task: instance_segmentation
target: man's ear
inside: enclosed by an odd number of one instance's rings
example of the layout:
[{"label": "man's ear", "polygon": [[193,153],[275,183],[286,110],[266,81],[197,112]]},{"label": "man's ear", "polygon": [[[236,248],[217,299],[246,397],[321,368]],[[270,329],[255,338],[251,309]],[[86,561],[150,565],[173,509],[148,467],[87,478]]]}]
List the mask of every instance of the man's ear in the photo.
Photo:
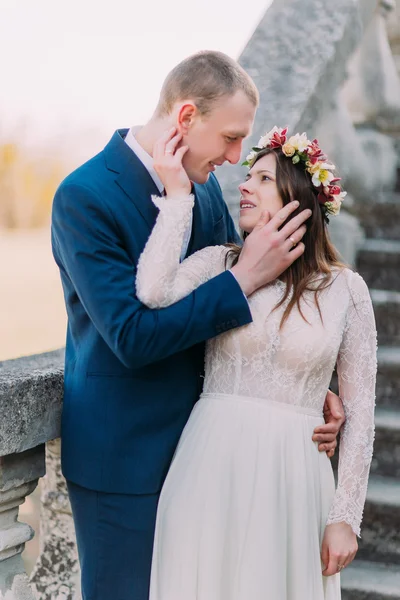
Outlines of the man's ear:
[{"label": "man's ear", "polygon": [[193,103],[187,102],[180,107],[178,114],[178,131],[183,135],[187,135],[188,132],[193,123],[198,112],[196,107]]}]

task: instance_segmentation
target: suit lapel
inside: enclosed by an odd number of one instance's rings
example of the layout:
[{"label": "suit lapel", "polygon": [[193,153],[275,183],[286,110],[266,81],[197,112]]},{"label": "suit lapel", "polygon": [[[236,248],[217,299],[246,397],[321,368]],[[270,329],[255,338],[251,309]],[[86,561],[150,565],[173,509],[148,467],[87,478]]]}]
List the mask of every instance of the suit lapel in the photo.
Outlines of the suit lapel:
[{"label": "suit lapel", "polygon": [[151,176],[143,164],[132,150],[128,146],[125,142],[124,139],[128,129],[116,131],[111,140],[104,150],[107,167],[116,173],[115,181],[119,187],[135,205],[150,229],[154,226],[155,221],[159,211],[151,200],[151,195],[159,195],[159,191]]},{"label": "suit lapel", "polygon": [[213,217],[211,207],[211,200],[206,185],[194,184],[195,202],[193,212],[193,219],[192,232],[186,256],[190,255],[199,250],[205,247],[211,243],[212,237]]}]

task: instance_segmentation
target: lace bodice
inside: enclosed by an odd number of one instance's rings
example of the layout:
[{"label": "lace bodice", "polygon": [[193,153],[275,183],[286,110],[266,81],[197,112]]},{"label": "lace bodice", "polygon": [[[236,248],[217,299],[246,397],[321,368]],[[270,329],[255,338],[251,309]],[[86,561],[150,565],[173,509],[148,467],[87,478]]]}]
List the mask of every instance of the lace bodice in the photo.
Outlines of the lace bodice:
[{"label": "lace bodice", "polygon": [[[366,284],[360,276],[348,269],[334,271],[332,284],[319,295],[322,322],[311,291],[306,293],[302,302],[302,311],[308,322],[305,322],[295,307],[281,330],[280,323],[285,306],[273,310],[284,294],[286,284],[277,280],[254,293],[249,299],[253,321],[249,325],[228,331],[208,341],[206,347],[204,392],[243,395],[303,406],[322,413],[326,393],[336,363],[339,382],[340,395],[344,405],[346,420],[341,436],[337,490],[327,523],[348,522],[359,536],[373,446],[376,362],[376,331],[371,301]],[[136,284],[138,298],[151,308],[165,307],[176,302],[205,282],[225,270],[228,249],[223,246],[207,247],[179,263],[183,235],[189,221],[194,201],[193,196],[178,198],[152,198],[160,211],[153,231],[139,260]]]}]

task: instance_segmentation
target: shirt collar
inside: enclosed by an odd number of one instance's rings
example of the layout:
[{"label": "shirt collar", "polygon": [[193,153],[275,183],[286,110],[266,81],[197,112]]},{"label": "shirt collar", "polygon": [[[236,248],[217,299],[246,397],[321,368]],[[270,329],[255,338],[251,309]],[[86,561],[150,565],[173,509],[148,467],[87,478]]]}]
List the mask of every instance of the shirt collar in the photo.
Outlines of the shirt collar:
[{"label": "shirt collar", "polygon": [[142,128],[139,126],[135,126],[128,130],[125,138],[125,142],[136,155],[145,167],[159,190],[160,194],[163,194],[164,186],[154,168],[154,163],[153,159],[142,147],[135,138],[135,134]]}]

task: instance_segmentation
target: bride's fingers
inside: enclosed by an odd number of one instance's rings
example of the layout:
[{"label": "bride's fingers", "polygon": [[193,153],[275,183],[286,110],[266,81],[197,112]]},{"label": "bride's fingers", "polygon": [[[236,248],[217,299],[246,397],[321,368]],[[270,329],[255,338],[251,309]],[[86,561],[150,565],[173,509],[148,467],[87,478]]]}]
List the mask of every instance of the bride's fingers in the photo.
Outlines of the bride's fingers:
[{"label": "bride's fingers", "polygon": [[176,149],[178,144],[182,139],[182,134],[178,132],[177,134],[172,137],[165,147],[165,153],[168,154],[175,154]]},{"label": "bride's fingers", "polygon": [[153,149],[153,158],[157,159],[165,154],[166,145],[176,134],[176,127],[173,127],[165,132],[155,143]]},{"label": "bride's fingers", "polygon": [[179,161],[180,163],[182,160],[184,155],[185,155],[189,148],[189,146],[182,146],[175,152],[175,156]]}]

